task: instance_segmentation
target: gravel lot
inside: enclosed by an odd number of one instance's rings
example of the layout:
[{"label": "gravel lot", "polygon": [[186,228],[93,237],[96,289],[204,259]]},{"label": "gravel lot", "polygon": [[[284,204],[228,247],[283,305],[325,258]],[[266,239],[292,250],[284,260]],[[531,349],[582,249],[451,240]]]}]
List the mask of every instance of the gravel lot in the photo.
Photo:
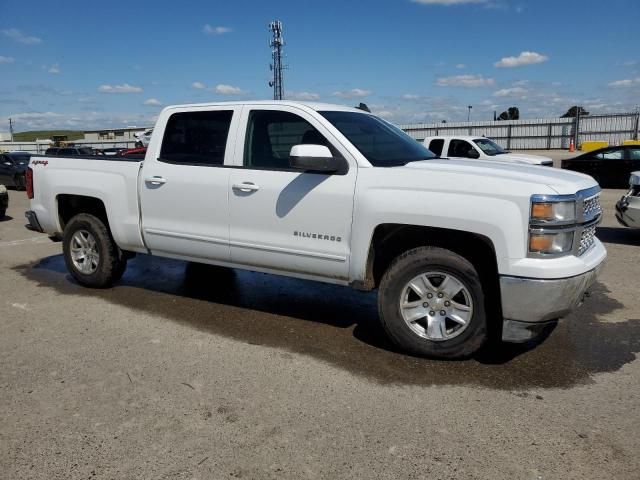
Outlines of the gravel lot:
[{"label": "gravel lot", "polygon": [[195,479],[407,478],[444,479],[638,479],[640,470],[640,287],[640,232],[621,228],[615,222],[612,207],[623,191],[607,190],[602,194],[606,214],[599,233],[610,254],[600,282],[582,308],[563,320],[550,337],[532,349],[508,347],[492,350],[468,361],[450,362],[416,359],[394,352],[377,330],[374,295],[316,283],[237,271],[228,275],[190,268],[183,262],[137,256],[116,288],[98,291],[80,288],[65,271],[60,245],[25,229],[23,214],[28,204],[25,193],[10,191],[9,217],[0,223],[0,479],[102,478]]}]

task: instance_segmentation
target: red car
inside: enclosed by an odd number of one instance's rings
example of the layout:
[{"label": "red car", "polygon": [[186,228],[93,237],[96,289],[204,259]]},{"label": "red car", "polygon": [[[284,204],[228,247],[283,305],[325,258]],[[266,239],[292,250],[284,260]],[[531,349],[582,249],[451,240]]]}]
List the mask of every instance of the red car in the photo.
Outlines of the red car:
[{"label": "red car", "polygon": [[132,159],[144,159],[144,158],[146,154],[147,148],[133,148],[135,149],[130,149],[119,152],[120,153],[116,156]]}]

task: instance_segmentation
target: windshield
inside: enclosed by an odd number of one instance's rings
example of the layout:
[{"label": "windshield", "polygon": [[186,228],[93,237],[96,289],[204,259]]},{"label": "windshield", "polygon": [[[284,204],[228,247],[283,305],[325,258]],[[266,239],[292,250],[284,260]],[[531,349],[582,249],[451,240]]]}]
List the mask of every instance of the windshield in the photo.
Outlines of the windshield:
[{"label": "windshield", "polygon": [[7,155],[13,160],[16,165],[28,165],[30,159],[30,155],[28,154],[13,154],[11,153]]},{"label": "windshield", "polygon": [[474,142],[486,155],[493,156],[506,153],[505,150],[496,143],[491,140],[484,138],[474,140]]},{"label": "windshield", "polygon": [[338,129],[367,159],[373,166],[382,167],[400,166],[410,162],[436,158],[434,154],[422,145],[398,128],[375,116],[364,113],[336,111],[318,112]]}]

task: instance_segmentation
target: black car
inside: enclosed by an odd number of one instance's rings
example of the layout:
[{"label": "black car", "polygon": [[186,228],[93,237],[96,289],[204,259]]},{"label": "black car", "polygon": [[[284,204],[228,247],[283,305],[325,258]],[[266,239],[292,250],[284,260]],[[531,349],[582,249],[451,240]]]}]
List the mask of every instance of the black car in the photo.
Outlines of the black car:
[{"label": "black car", "polygon": [[8,193],[4,185],[0,184],[0,220],[2,220],[5,216],[9,201],[8,194]]},{"label": "black car", "polygon": [[10,152],[8,153],[0,154],[0,182],[6,186],[12,186],[17,188],[15,189],[22,189],[26,187],[25,173],[27,169],[30,160],[31,154],[27,152]]},{"label": "black car", "polygon": [[624,188],[628,187],[628,180],[632,171],[640,170],[640,145],[627,145],[615,147],[607,147],[589,152],[583,154],[575,158],[563,160],[561,163],[562,168],[587,174],[593,177],[602,187],[617,188]]}]

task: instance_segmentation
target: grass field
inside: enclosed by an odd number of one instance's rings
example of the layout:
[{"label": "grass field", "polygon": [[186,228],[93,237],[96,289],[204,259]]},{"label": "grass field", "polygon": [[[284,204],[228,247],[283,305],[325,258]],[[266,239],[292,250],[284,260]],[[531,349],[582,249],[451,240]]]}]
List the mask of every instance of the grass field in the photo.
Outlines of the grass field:
[{"label": "grass field", "polygon": [[40,131],[29,131],[14,133],[14,141],[21,142],[27,142],[34,141],[37,139],[43,140],[46,139],[51,139],[55,135],[66,135],[68,138],[68,140],[75,140],[82,139],[84,135],[82,131],[68,130],[44,130]]}]

